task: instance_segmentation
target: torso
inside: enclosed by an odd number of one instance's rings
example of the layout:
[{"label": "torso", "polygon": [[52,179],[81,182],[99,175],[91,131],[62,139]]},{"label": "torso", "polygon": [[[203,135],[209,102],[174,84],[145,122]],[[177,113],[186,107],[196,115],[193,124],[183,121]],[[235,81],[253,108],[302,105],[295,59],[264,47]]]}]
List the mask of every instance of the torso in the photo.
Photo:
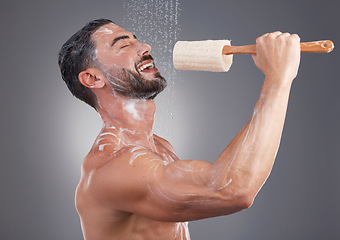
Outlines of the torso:
[{"label": "torso", "polygon": [[[91,172],[96,169],[101,167],[107,163],[104,161],[114,161],[116,154],[123,149],[129,147],[118,135],[121,134],[114,129],[104,129],[99,135],[94,145],[89,154],[85,159],[82,168],[82,176],[76,192],[76,205],[81,221],[84,237],[87,240],[155,240],[167,240],[171,239],[178,240],[190,240],[187,223],[173,222],[163,222],[157,221],[132,213],[120,211],[113,206],[109,207],[101,205],[93,194],[88,193],[86,186],[91,180]],[[154,135],[154,140],[157,154],[161,156],[163,160],[169,162],[178,160],[178,159],[171,146],[164,140]]]}]

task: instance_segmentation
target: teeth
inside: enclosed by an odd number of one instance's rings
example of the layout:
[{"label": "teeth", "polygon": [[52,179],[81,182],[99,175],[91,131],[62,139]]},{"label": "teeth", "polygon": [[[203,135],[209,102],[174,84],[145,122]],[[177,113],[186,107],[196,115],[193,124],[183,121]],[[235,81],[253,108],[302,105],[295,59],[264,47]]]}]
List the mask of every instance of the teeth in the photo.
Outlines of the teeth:
[{"label": "teeth", "polygon": [[154,67],[153,63],[147,63],[149,64],[145,64],[141,66],[138,68],[139,72],[143,71],[144,70],[149,67]]}]

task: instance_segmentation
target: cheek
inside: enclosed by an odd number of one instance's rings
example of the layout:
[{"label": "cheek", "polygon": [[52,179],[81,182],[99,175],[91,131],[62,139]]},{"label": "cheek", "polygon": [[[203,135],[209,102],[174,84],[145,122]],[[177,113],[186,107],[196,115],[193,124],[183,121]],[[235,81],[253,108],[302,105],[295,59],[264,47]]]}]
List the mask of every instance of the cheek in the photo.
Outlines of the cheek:
[{"label": "cheek", "polygon": [[117,60],[117,64],[124,68],[129,69],[135,69],[135,65],[136,59],[129,53],[124,51],[120,53],[119,53],[115,56]]},{"label": "cheek", "polygon": [[101,60],[102,65],[106,67],[107,68],[111,68],[115,66],[121,68],[130,69],[130,70],[135,68],[135,61],[129,54],[125,52],[120,52],[122,53],[112,54],[103,54]]}]

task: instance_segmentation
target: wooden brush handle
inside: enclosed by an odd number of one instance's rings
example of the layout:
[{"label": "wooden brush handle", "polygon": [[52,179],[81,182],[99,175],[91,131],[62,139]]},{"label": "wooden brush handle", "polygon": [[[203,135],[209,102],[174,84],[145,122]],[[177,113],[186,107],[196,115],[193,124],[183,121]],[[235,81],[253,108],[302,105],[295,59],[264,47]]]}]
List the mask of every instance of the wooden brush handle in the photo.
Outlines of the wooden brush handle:
[{"label": "wooden brush handle", "polygon": [[[334,45],[332,41],[328,40],[321,40],[323,41],[304,42],[300,43],[301,51],[302,52],[310,52],[323,53],[327,53],[331,52],[334,48]],[[256,54],[256,45],[233,46],[232,46],[227,45],[223,47],[222,54],[228,55],[233,54]]]},{"label": "wooden brush handle", "polygon": [[300,43],[301,48],[301,52],[314,52],[323,53],[327,53],[331,52],[334,48],[334,44],[332,41],[328,40],[322,40],[322,41],[304,42]]}]

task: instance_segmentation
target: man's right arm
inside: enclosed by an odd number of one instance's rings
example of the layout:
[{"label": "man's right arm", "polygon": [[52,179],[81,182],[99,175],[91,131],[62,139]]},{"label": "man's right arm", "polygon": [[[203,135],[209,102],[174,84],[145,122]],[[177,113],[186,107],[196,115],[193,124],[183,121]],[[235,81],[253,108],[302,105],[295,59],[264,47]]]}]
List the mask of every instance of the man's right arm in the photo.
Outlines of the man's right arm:
[{"label": "man's right arm", "polygon": [[255,64],[265,73],[265,79],[259,99],[256,104],[251,118],[246,125],[237,135],[214,163],[195,160],[189,160],[175,161],[168,164],[164,162],[160,156],[145,149],[138,149],[135,153],[128,150],[107,164],[93,176],[93,190],[98,198],[105,204],[119,210],[138,214],[161,221],[185,221],[229,214],[239,211],[250,206],[271,171],[280,141],[286,113],[291,84],[297,73],[300,60],[300,50],[299,37],[295,35],[272,33],[258,38],[257,43],[257,53],[254,57]]}]

